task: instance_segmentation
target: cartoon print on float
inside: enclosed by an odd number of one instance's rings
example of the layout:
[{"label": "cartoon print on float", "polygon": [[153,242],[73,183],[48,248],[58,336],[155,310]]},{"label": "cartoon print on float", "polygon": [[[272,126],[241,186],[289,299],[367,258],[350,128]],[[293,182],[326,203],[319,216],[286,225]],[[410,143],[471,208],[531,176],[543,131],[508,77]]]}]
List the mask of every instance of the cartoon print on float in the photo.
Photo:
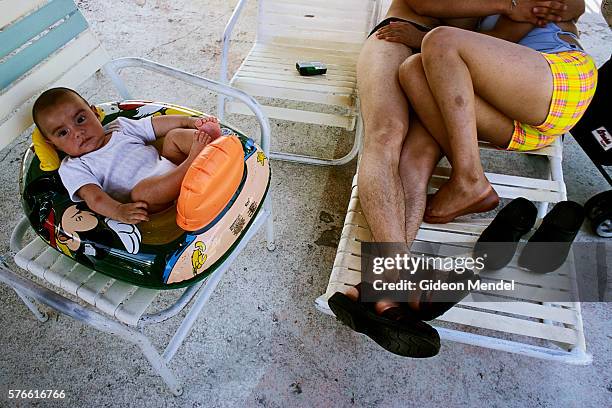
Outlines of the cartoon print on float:
[{"label": "cartoon print on float", "polygon": [[207,258],[206,249],[206,245],[201,241],[197,241],[194,245],[194,250],[191,257],[193,270],[193,275],[195,276],[201,272],[200,270],[206,262]]},{"label": "cartoon print on float", "polygon": [[[63,252],[69,255],[73,253],[81,252],[85,255],[96,257],[102,256],[102,248],[92,241],[84,239],[80,236],[84,233],[94,230],[98,225],[99,221],[95,214],[91,211],[86,209],[80,209],[77,203],[67,208],[62,215],[61,221],[57,229],[57,247]],[[108,218],[106,218],[105,223],[112,231],[116,233],[128,253],[135,254],[139,251],[141,239],[141,233],[135,225],[128,224]],[[95,242],[101,242],[99,231]],[[109,237],[112,243],[112,237]]]}]

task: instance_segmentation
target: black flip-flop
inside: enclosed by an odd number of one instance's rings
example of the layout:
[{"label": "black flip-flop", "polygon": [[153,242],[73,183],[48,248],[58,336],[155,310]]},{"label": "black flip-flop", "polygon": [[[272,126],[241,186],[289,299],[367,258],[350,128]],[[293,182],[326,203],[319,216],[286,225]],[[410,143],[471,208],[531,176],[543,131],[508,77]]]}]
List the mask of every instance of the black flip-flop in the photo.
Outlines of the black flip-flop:
[{"label": "black flip-flop", "polygon": [[578,203],[571,201],[563,201],[556,204],[553,208],[544,218],[540,226],[529,240],[519,258],[518,262],[519,266],[526,268],[534,272],[541,273],[546,273],[551,272],[559,268],[566,260],[572,243],[576,236],[585,218],[585,212],[583,207]]},{"label": "black flip-flop", "polygon": [[425,358],[437,355],[440,348],[440,339],[436,330],[426,323],[406,317],[399,320],[393,320],[376,314],[368,306],[353,300],[344,294],[337,292],[329,298],[328,304],[338,319],[355,331],[364,334],[388,351],[401,356],[417,358]]},{"label": "black flip-flop", "polygon": [[517,245],[521,237],[532,229],[535,223],[537,216],[537,208],[532,202],[522,197],[513,200],[503,208],[499,212],[487,228],[481,234],[474,247],[473,253],[475,258],[482,256],[485,269],[490,270],[498,270],[506,266],[512,259],[516,251]]}]

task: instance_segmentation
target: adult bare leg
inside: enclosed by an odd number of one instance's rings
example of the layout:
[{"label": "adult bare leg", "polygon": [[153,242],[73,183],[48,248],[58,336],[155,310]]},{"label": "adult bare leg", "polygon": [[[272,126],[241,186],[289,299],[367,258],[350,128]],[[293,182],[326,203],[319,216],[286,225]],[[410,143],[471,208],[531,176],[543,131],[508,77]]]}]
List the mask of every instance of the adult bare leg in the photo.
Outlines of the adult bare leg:
[{"label": "adult bare leg", "polygon": [[362,117],[364,122],[365,140],[359,168],[359,191],[361,203],[375,242],[406,242],[404,197],[401,181],[399,175],[399,158],[408,129],[409,121],[408,103],[398,81],[398,67],[413,52],[405,45],[379,40],[373,35],[365,43],[360,55],[357,66],[357,77],[360,96]]},{"label": "adult bare leg", "polygon": [[[492,201],[492,189],[483,172],[477,145],[476,94],[495,109],[505,115],[530,124],[541,124],[546,118],[552,94],[552,76],[547,62],[539,53],[521,46],[484,35],[446,27],[441,27],[429,33],[423,42],[422,62],[427,82],[441,114],[447,134],[453,171],[450,180],[439,191],[428,206],[427,214],[432,218],[440,220],[449,219],[450,215],[458,211],[481,206],[483,211]],[[520,95],[520,97],[507,97],[510,95]]]},{"label": "adult bare leg", "polygon": [[410,246],[414,240],[422,221],[425,210],[428,182],[437,164],[442,156],[442,150],[436,141],[423,125],[417,116],[413,115],[410,121],[410,128],[401,152],[399,170],[403,187],[405,206],[405,227],[407,243]]}]

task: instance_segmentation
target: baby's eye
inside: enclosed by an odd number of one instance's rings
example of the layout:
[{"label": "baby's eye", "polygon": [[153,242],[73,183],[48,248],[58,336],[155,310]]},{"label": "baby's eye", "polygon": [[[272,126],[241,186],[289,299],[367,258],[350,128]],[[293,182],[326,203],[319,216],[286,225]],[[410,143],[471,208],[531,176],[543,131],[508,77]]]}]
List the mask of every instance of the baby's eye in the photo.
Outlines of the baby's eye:
[{"label": "baby's eye", "polygon": [[65,129],[63,129],[59,131],[58,134],[59,137],[63,137],[67,135],[68,133],[69,132]]},{"label": "baby's eye", "polygon": [[83,123],[86,119],[85,115],[79,115],[77,118],[77,123],[79,124]]}]

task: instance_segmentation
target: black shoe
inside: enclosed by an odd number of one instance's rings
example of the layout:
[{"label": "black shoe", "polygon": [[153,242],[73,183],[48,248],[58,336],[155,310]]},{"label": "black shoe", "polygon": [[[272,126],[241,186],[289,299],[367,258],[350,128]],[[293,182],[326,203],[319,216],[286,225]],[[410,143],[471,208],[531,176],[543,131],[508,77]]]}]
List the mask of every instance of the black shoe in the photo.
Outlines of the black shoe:
[{"label": "black shoe", "polygon": [[529,240],[519,258],[518,262],[519,266],[526,268],[534,272],[541,273],[546,273],[551,272],[559,268],[566,260],[572,243],[576,236],[585,218],[585,212],[583,207],[578,203],[571,201],[564,201],[556,204],[553,208],[544,218],[540,226]]},{"label": "black shoe", "polygon": [[532,229],[535,223],[537,216],[537,209],[532,202],[522,197],[513,200],[500,211],[490,224],[483,232],[476,243],[473,252],[475,257],[483,257],[485,269],[490,270],[497,270],[506,266],[512,260],[519,241],[521,237]]},{"label": "black shoe", "polygon": [[331,309],[339,320],[357,332],[365,334],[386,350],[398,355],[407,357],[420,358],[432,357],[438,354],[440,347],[440,339],[437,331],[429,325],[421,321],[411,319],[407,316],[397,320],[392,320],[386,317],[377,315],[368,306],[353,300],[344,294],[339,292],[331,296],[328,302]]}]

